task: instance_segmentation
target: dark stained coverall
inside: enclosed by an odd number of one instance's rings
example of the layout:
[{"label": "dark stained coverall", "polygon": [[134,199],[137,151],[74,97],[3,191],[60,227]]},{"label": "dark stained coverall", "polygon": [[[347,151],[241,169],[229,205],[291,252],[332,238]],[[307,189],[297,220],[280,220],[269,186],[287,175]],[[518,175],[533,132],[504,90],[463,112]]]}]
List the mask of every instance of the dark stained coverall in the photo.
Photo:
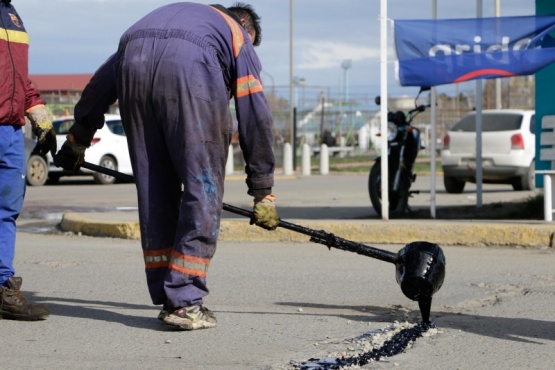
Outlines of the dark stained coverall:
[{"label": "dark stained coverall", "polygon": [[274,157],[272,150],[272,117],[260,83],[261,65],[247,34],[236,17],[221,7],[182,2],[161,7],[147,15],[127,30],[121,38],[118,51],[101,66],[88,85],[75,109],[76,122],[71,130],[77,142],[88,145],[96,129],[102,127],[104,111],[118,98],[137,187],[142,249],[144,253],[147,281],[153,303],[179,307],[202,304],[202,298],[208,294],[206,279],[207,270],[216,248],[221,216],[226,161],[232,133],[232,121],[229,105],[231,97],[235,98],[240,143],[246,164],[247,184],[251,195],[269,194],[273,185]]}]

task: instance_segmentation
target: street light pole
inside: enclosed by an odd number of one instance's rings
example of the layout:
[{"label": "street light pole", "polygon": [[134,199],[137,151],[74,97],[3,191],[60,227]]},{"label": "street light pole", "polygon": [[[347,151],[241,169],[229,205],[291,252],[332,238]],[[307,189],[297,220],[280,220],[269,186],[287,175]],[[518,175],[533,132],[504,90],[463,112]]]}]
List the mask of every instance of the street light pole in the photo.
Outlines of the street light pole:
[{"label": "street light pole", "polygon": [[297,170],[296,169],[296,163],[297,141],[296,139],[297,135],[297,125],[298,99],[298,86],[300,85],[304,86],[305,82],[305,78],[294,77],[294,94],[293,117],[293,133],[292,137],[294,138],[291,144],[293,151],[293,171]]},{"label": "street light pole", "polygon": [[343,119],[344,111],[344,107],[347,102],[349,98],[348,85],[348,71],[352,65],[352,60],[350,59],[343,60],[341,67],[344,71],[343,86],[343,90],[341,106],[341,113],[339,123],[339,131],[338,129],[339,136],[337,139],[338,144],[341,142]]},{"label": "street light pole", "polygon": [[293,145],[295,141],[294,134],[294,103],[295,99],[294,86],[294,72],[293,67],[294,69],[293,63],[294,59],[293,26],[293,0],[290,0],[290,5],[289,3],[290,11],[290,67],[289,65],[290,70],[290,74],[289,78],[290,82],[290,143]]}]

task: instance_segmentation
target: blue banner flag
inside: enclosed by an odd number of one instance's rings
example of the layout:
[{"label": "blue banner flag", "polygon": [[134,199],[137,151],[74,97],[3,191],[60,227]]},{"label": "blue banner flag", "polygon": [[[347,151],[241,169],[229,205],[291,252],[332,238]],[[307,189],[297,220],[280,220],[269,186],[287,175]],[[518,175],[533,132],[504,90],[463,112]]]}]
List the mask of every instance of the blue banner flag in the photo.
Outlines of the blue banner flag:
[{"label": "blue banner flag", "polygon": [[555,29],[555,16],[533,16],[463,19],[427,20],[398,20],[394,21],[395,45],[398,61],[398,75],[401,85],[429,87],[439,85],[467,81],[480,78],[484,79],[532,74],[555,61],[555,39],[548,34]]}]

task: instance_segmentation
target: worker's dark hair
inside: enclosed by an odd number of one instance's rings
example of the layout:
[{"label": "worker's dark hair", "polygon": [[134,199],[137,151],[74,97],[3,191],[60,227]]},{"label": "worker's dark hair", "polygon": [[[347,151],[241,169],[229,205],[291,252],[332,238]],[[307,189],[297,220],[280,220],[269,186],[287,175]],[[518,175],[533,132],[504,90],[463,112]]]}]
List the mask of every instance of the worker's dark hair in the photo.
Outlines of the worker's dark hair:
[{"label": "worker's dark hair", "polygon": [[260,45],[262,36],[261,33],[260,20],[259,16],[251,5],[245,3],[237,2],[227,9],[239,17],[245,19],[246,23],[244,27],[247,32],[255,31],[255,39],[253,43],[254,47]]}]

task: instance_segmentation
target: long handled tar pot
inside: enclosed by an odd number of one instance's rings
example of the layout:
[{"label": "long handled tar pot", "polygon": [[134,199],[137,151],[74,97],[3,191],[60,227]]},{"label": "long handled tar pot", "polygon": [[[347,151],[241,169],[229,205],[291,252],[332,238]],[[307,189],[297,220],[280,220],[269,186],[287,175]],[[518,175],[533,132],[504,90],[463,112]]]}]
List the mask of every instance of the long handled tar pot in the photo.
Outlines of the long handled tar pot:
[{"label": "long handled tar pot", "polygon": [[[405,296],[411,300],[418,301],[423,321],[429,324],[432,297],[442,286],[445,275],[445,257],[442,250],[437,244],[421,241],[409,243],[397,253],[390,252],[344,239],[321,230],[315,230],[281,220],[277,226],[310,236],[310,241],[328,246],[328,247],[356,253],[369,257],[392,263],[396,266],[396,280]],[[134,177],[100,166],[85,162],[82,167],[127,181],[134,181]],[[222,209],[252,219],[253,212],[224,203]]]},{"label": "long handled tar pot", "polygon": [[[429,324],[432,296],[441,288],[445,275],[445,258],[442,250],[437,244],[421,241],[409,243],[397,253],[390,252],[344,239],[321,230],[315,230],[281,220],[277,226],[310,236],[310,241],[328,246],[330,248],[334,248],[359,254],[395,264],[396,268],[396,279],[404,295],[411,300],[418,301],[423,321]],[[254,216],[252,212],[224,203],[222,209],[250,218]]]}]

